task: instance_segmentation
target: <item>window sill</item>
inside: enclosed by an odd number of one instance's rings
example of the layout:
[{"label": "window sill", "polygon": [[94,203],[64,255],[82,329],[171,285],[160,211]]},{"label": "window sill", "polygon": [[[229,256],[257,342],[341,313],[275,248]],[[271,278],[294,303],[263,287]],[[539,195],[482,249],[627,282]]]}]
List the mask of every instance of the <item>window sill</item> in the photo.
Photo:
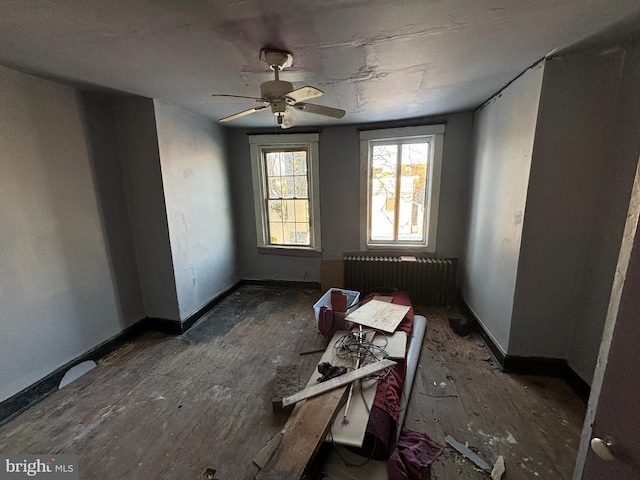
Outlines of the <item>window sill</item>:
[{"label": "window sill", "polygon": [[363,251],[366,252],[370,252],[380,254],[388,253],[389,254],[401,254],[405,255],[420,254],[431,254],[435,253],[435,249],[427,246],[405,245],[366,245]]},{"label": "window sill", "polygon": [[283,247],[261,246],[257,246],[258,254],[263,255],[271,255],[290,256],[312,258],[320,258],[322,255],[322,250],[318,249],[309,248],[291,247]]}]

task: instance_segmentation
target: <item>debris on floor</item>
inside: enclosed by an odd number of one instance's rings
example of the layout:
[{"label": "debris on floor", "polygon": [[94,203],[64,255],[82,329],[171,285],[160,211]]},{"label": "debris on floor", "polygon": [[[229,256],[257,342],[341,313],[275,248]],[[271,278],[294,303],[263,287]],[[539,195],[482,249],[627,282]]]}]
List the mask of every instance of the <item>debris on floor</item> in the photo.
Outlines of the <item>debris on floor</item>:
[{"label": "debris on floor", "polygon": [[492,470],[491,475],[491,479],[494,480],[501,480],[502,476],[505,472],[505,467],[504,458],[501,454],[496,461]]},{"label": "debris on floor", "polygon": [[274,384],[274,391],[272,399],[272,409],[274,413],[288,413],[293,409],[293,405],[284,408],[282,404],[282,399],[298,391],[299,387],[299,367],[296,365],[287,365],[285,366],[277,366]]},{"label": "debris on floor", "polygon": [[449,326],[453,329],[455,333],[462,337],[467,337],[471,332],[472,322],[466,319],[456,318],[449,317]]},{"label": "debris on floor", "polygon": [[204,473],[203,476],[204,479],[209,480],[216,480],[215,478],[216,470],[211,468],[207,468]]},{"label": "debris on floor", "polygon": [[447,435],[445,439],[447,443],[465,457],[471,461],[477,466],[481,469],[489,473],[492,469],[490,465],[467,447],[467,446],[462,444],[449,435]]}]

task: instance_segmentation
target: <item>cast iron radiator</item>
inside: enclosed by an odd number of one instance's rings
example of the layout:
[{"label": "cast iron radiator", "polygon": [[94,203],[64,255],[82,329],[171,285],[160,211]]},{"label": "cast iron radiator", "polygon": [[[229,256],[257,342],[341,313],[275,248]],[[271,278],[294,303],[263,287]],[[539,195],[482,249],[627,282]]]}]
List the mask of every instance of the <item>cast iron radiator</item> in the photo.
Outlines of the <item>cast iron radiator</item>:
[{"label": "cast iron radiator", "polygon": [[[457,259],[443,259],[423,257],[380,256],[361,254],[345,254],[343,258],[344,268],[344,288],[361,292],[382,291],[393,289],[403,290],[409,294],[413,304],[443,306],[455,304],[457,292]],[[416,261],[406,260],[408,258]]]}]

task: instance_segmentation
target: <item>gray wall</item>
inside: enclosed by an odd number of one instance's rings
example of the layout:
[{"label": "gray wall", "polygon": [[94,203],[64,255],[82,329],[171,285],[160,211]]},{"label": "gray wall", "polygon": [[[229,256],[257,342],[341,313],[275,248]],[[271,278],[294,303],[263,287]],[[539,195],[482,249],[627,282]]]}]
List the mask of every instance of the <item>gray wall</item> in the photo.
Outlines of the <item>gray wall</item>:
[{"label": "gray wall", "polygon": [[165,204],[165,194],[163,188],[153,101],[138,97],[120,97],[113,100],[113,109],[117,127],[118,145],[123,171],[124,180],[136,252],[140,281],[146,314],[150,317],[176,321],[180,319]]},{"label": "gray wall", "polygon": [[[616,158],[609,155],[611,121],[614,117],[617,92],[617,74],[621,66],[622,52],[605,54],[584,54],[548,60],[545,66],[525,216],[509,347],[510,355],[567,358],[573,324],[582,331],[593,330],[594,338],[583,338],[589,343],[576,346],[576,353],[591,350],[592,358],[596,357],[615,267],[633,175],[633,168],[627,172],[627,182],[611,183],[606,169],[616,170],[619,166]],[[617,209],[620,213],[616,221],[619,225],[604,238],[595,239],[594,235]],[[575,315],[584,300],[590,306],[579,316]],[[592,281],[586,296],[580,296],[585,283]],[[624,201],[620,205],[611,204],[613,198]],[[608,252],[603,242],[614,246]],[[595,321],[599,328],[590,328]]]},{"label": "gray wall", "polygon": [[179,108],[156,100],[154,101],[157,132],[170,242],[180,316],[183,320],[208,303],[213,297],[232,286],[240,277],[236,264],[235,243],[228,174],[224,143],[220,127],[213,122]]},{"label": "gray wall", "polygon": [[[3,325],[0,340],[0,402],[42,378],[67,362],[113,336],[127,326],[140,319],[140,309],[133,291],[123,307],[119,305],[119,289],[109,257],[118,253],[111,251],[98,197],[98,189],[92,169],[93,156],[102,145],[108,153],[108,138],[91,137],[84,115],[108,120],[110,114],[99,101],[85,109],[86,96],[82,97],[77,90],[0,67],[0,217],[0,316]],[[112,211],[120,208],[117,203],[110,206],[112,217],[127,213]],[[117,174],[113,177],[101,178],[100,182],[118,182]],[[127,235],[125,230],[119,239],[125,244]],[[114,192],[122,187],[114,185]]]},{"label": "gray wall", "polygon": [[[321,130],[319,143],[320,183],[320,210],[322,226],[322,260],[341,260],[344,251],[359,251],[360,196],[359,173],[360,169],[359,132],[361,128],[369,129],[446,122],[442,170],[440,208],[438,223],[437,256],[459,258],[463,252],[467,202],[470,158],[472,118],[471,112],[436,119],[432,118],[413,119],[400,125],[396,123],[325,128]],[[248,133],[270,133],[274,132],[227,129],[227,138],[230,149],[230,160],[234,166],[232,178],[238,226],[239,249],[243,274],[246,278],[306,281],[320,281],[320,258],[307,258],[257,253],[255,223]]]},{"label": "gray wall", "polygon": [[522,75],[476,114],[474,129],[474,169],[467,252],[463,272],[463,294],[476,315],[503,352],[511,356],[562,358],[589,384],[592,380],[614,275],[635,168],[640,151],[640,50],[637,43],[623,48],[594,49],[550,59]]},{"label": "gray wall", "polygon": [[475,113],[474,119],[473,171],[469,212],[469,226],[465,257],[463,264],[461,288],[465,300],[501,350],[506,353],[508,349],[514,295],[522,235],[523,221],[542,79],[543,65],[539,64],[525,72],[509,86]]},{"label": "gray wall", "polygon": [[140,319],[146,316],[144,305],[133,236],[124,181],[124,174],[119,154],[115,121],[112,106],[113,96],[86,92],[81,94],[84,117],[84,128],[88,139],[93,170],[103,229],[108,248],[108,256],[113,279],[115,283],[119,309],[122,317]]},{"label": "gray wall", "polygon": [[598,221],[593,224],[590,234],[590,243],[586,262],[592,266],[585,274],[577,306],[568,356],[569,365],[584,379],[590,383],[595,368],[613,281],[625,223],[635,170],[640,152],[640,70],[640,43],[636,43],[625,48],[620,67],[609,73],[616,81],[615,109],[607,128],[600,129],[610,137],[604,156],[602,174],[599,186],[597,209],[594,213]]}]

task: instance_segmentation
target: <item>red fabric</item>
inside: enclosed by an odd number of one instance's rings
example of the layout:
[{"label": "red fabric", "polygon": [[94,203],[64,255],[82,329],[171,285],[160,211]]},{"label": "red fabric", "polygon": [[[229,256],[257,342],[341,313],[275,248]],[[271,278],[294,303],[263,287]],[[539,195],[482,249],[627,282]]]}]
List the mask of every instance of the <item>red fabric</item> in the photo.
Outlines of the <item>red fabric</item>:
[{"label": "red fabric", "polygon": [[[400,411],[404,405],[402,405],[402,393],[405,380],[407,367],[406,358],[401,360],[397,360],[397,364],[392,368],[390,373],[383,379],[378,382],[374,405],[386,412],[397,422]],[[397,329],[405,332],[409,336],[412,330],[414,319],[414,312],[410,298],[407,293],[400,291],[396,291],[391,294],[395,304],[410,306],[409,310]]]},{"label": "red fabric", "polygon": [[[406,373],[406,359],[399,360],[385,379],[378,381],[376,393],[365,435],[364,443],[361,449],[351,449],[364,456],[384,461],[395,450],[396,444],[397,425],[399,414],[402,408],[407,407],[402,403],[407,401],[402,398],[402,394]],[[389,294],[383,294],[393,296],[393,303],[411,307],[397,329],[410,335],[413,327],[414,313],[409,295],[401,291],[395,291]],[[373,298],[373,293],[362,302],[366,303]]]}]

